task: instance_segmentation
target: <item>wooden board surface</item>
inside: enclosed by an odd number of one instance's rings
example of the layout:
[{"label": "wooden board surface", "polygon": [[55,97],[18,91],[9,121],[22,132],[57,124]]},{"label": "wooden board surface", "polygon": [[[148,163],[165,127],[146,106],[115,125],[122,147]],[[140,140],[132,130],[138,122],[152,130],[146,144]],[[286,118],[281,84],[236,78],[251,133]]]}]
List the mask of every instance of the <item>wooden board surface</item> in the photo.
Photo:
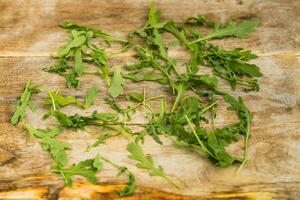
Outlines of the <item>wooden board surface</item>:
[{"label": "wooden board surface", "polygon": [[[258,18],[261,22],[258,30],[247,40],[229,39],[218,43],[225,48],[243,47],[252,50],[260,56],[254,62],[260,66],[264,76],[258,80],[262,88],[260,92],[247,94],[236,92],[237,95],[245,96],[245,101],[254,115],[250,145],[250,160],[239,175],[234,175],[238,166],[222,169],[214,167],[201,155],[176,147],[166,140],[162,147],[148,138],[143,146],[145,152],[152,154],[156,162],[164,167],[167,174],[184,187],[180,190],[172,188],[159,178],[149,177],[147,172],[137,169],[127,157],[126,146],[127,142],[125,138],[119,137],[110,139],[106,144],[89,152],[84,152],[86,146],[93,143],[96,136],[80,131],[75,132],[67,131],[58,138],[72,144],[73,148],[69,153],[70,162],[77,162],[100,153],[107,156],[117,163],[125,165],[137,175],[138,190],[136,195],[124,199],[255,199],[263,200],[278,199],[300,200],[300,65],[300,0],[209,0],[160,0],[156,5],[162,12],[163,18],[171,18],[179,23],[191,16],[195,16],[199,13],[224,22],[231,18],[238,19]],[[82,90],[78,91],[64,88],[65,84],[64,80],[57,76],[46,73],[40,70],[53,62],[49,56],[67,39],[67,33],[56,25],[61,21],[67,19],[80,24],[97,26],[110,33],[124,37],[128,32],[142,26],[146,18],[149,2],[144,0],[97,0],[62,1],[50,0],[28,0],[20,1],[0,0],[0,177],[0,199],[119,199],[114,191],[123,187],[124,178],[115,178],[116,171],[108,166],[98,175],[101,185],[86,184],[83,179],[77,179],[78,183],[72,188],[65,187],[61,178],[50,172],[52,162],[47,153],[43,151],[37,141],[31,139],[21,126],[12,127],[8,122],[13,110],[11,104],[21,93],[26,80],[31,79],[34,83],[48,86],[53,89],[58,88],[65,94],[73,94],[82,99],[87,89],[92,82],[100,85],[102,95],[92,108],[80,112],[86,113],[96,110],[109,110],[103,104],[105,87],[100,77],[86,76],[82,78]],[[147,95],[152,96],[162,94],[171,99],[168,89],[156,84],[146,84],[138,85],[127,82],[124,93],[135,90],[140,91],[143,86],[147,88]],[[42,121],[39,116],[46,111],[44,107],[35,113],[27,111],[27,120],[35,125],[47,127],[55,121]],[[233,115],[221,107],[217,122],[220,126],[235,121]],[[120,65],[131,61],[132,51],[110,59],[110,63]],[[171,56],[183,60],[187,57],[183,48],[170,49]],[[230,150],[240,152],[242,143],[231,145]],[[40,94],[33,97],[34,103],[39,104],[44,95]],[[143,123],[142,115],[138,113],[134,122]],[[62,111],[74,113],[74,108],[68,107]]]}]

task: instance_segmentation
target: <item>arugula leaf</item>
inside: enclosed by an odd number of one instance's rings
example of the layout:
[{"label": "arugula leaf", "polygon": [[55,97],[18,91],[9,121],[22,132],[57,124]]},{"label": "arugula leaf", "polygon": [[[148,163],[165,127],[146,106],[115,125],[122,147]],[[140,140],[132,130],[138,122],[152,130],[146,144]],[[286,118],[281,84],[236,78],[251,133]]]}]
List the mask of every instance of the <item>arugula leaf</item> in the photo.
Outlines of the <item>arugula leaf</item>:
[{"label": "arugula leaf", "polygon": [[68,168],[64,168],[60,165],[58,163],[52,167],[52,172],[59,174],[62,176],[67,186],[72,186],[73,183],[72,176],[77,175],[83,176],[84,177],[90,182],[96,184],[97,182],[96,174],[100,169],[101,171],[101,163],[98,156],[97,156],[93,159],[89,159],[82,161],[77,164],[74,164]]},{"label": "arugula leaf", "polygon": [[234,158],[224,150],[224,144],[220,143],[221,140],[220,139],[219,141],[214,132],[211,132],[207,134],[207,145],[211,150],[214,156],[216,161],[215,161],[218,166],[223,167],[227,167],[233,164],[236,160],[236,158]]},{"label": "arugula leaf", "polygon": [[90,107],[92,105],[96,98],[98,94],[98,90],[96,86],[92,86],[94,87],[89,88],[87,92],[87,94],[85,98],[84,105],[82,105],[86,108]]},{"label": "arugula leaf", "polygon": [[46,105],[52,105],[53,103],[54,102],[56,109],[60,109],[58,108],[73,104],[81,108],[82,106],[80,102],[73,96],[64,96],[60,94],[58,90],[51,92],[48,93],[49,96],[46,100],[45,98],[43,103]]},{"label": "arugula leaf", "polygon": [[87,40],[84,34],[85,32],[82,31],[72,30],[72,39],[64,46],[59,48],[58,53],[57,51],[57,56],[58,58],[69,57],[70,55],[70,51],[75,48],[80,47],[85,44]]},{"label": "arugula leaf", "polygon": [[58,127],[50,129],[43,130],[41,129],[37,129],[32,126],[33,125],[27,124],[26,123],[26,127],[30,135],[34,137],[41,138],[48,137],[53,138],[62,132],[64,130],[60,127]]},{"label": "arugula leaf", "polygon": [[69,70],[70,69],[72,68],[70,67],[65,59],[59,59],[56,63],[48,68],[43,68],[43,72],[44,71],[51,73],[56,73],[61,74]]},{"label": "arugula leaf", "polygon": [[151,156],[149,155],[145,155],[143,151],[140,146],[136,143],[134,142],[130,142],[127,147],[127,151],[130,153],[129,157],[130,159],[138,161],[138,162],[136,165],[138,168],[145,169],[149,170],[149,175],[152,176],[159,176],[163,178],[173,185],[173,186],[178,187],[172,180],[165,175],[164,170],[160,164],[157,168],[155,165]]},{"label": "arugula leaf", "polygon": [[72,115],[73,116],[68,116],[65,114],[57,110],[53,110],[55,111],[52,111],[51,115],[55,117],[60,124],[61,125],[68,128],[76,128],[74,129],[82,128],[89,125],[104,126],[108,125],[110,123],[115,123],[118,121],[118,117],[116,114],[112,113],[99,113],[95,111],[89,116],[82,116],[78,114]]},{"label": "arugula leaf", "polygon": [[108,90],[108,91],[113,98],[119,97],[118,96],[123,94],[123,87],[122,87],[124,83],[124,80],[121,74],[121,70],[120,67],[117,67],[114,72],[113,78],[110,86]]},{"label": "arugula leaf", "polygon": [[104,100],[107,105],[108,105],[113,109],[119,113],[123,114],[125,113],[125,109],[122,108],[114,99],[110,97],[106,97]]},{"label": "arugula leaf", "polygon": [[186,20],[185,24],[194,24],[201,25],[211,28],[215,29],[215,30],[224,26],[220,23],[216,21],[214,21],[207,19],[205,16],[199,15],[196,17],[191,17]]},{"label": "arugula leaf", "polygon": [[190,43],[190,44],[195,43],[206,40],[210,39],[219,38],[217,39],[222,38],[232,36],[240,38],[247,38],[250,32],[253,32],[258,24],[258,22],[256,21],[244,21],[238,25],[237,26],[236,22],[230,21],[226,27],[217,29],[210,33],[206,36],[195,40]]},{"label": "arugula leaf", "polygon": [[71,148],[71,145],[66,143],[61,142],[53,138],[57,135],[59,134],[64,130],[61,128],[56,128],[43,130],[41,129],[35,129],[32,125],[28,124],[27,123],[26,127],[30,135],[41,139],[40,143],[43,149],[49,152],[54,160],[61,165],[63,165],[67,163],[67,156],[65,151]]},{"label": "arugula leaf", "polygon": [[244,103],[241,97],[240,96],[238,102],[235,98],[228,94],[226,94],[223,96],[225,101],[231,105],[232,109],[234,109],[236,112],[240,120],[240,122],[239,127],[241,132],[245,135],[244,148],[244,155],[243,160],[237,172],[238,173],[242,168],[244,166],[248,159],[248,142],[250,135],[250,127],[252,120],[252,115]]},{"label": "arugula leaf", "polygon": [[108,132],[104,134],[102,134],[98,137],[96,138],[96,142],[95,142],[91,145],[89,145],[86,149],[86,151],[90,151],[91,148],[93,148],[97,147],[101,144],[105,144],[107,139],[113,136],[113,134],[109,132]]},{"label": "arugula leaf", "polygon": [[91,45],[87,45],[92,49],[92,54],[91,52],[90,56],[96,64],[97,64],[101,71],[101,74],[100,74],[108,86],[110,85],[110,79],[109,74],[110,76],[110,70],[108,66],[107,61],[106,55],[104,49],[101,48],[93,44],[89,44]]},{"label": "arugula leaf", "polygon": [[49,137],[43,137],[41,140],[41,144],[43,148],[44,149],[48,151],[51,155],[53,159],[57,162],[62,165],[66,164],[68,159],[65,151],[66,150],[71,148],[71,145],[66,143],[61,142],[53,138]]},{"label": "arugula leaf", "polygon": [[78,76],[67,62],[67,60],[63,59],[59,59],[56,63],[48,68],[44,68],[43,70],[50,73],[56,73],[61,76],[64,77],[67,82],[67,86],[70,87],[72,87],[76,89],[79,89],[80,85],[80,83],[78,79],[77,80]]},{"label": "arugula leaf", "polygon": [[100,37],[105,42],[108,44],[112,41],[115,41],[123,43],[128,43],[128,41],[119,37],[110,35],[110,34],[104,32],[100,29],[98,28],[90,27],[78,25],[71,22],[65,21],[63,21],[60,25],[61,27],[74,31],[81,31],[89,33],[93,33],[89,35],[91,35],[91,37]]},{"label": "arugula leaf", "polygon": [[132,195],[133,194],[134,194],[136,188],[135,183],[136,180],[134,175],[130,172],[128,172],[128,181],[125,183],[126,187],[122,190],[118,191],[119,196],[123,197]]},{"label": "arugula leaf", "polygon": [[142,102],[144,99],[144,95],[136,92],[133,92],[129,93],[126,97],[127,100],[130,100],[136,102]]},{"label": "arugula leaf", "polygon": [[78,78],[77,74],[74,74],[76,73],[72,71],[72,72],[68,74],[64,74],[63,76],[66,80],[67,81],[67,85],[69,88],[72,87],[76,89],[79,89],[80,85],[80,83],[78,79],[76,78]]},{"label": "arugula leaf", "polygon": [[252,64],[245,63],[234,60],[228,60],[227,63],[228,65],[233,71],[238,72],[242,72],[249,75],[250,76],[254,77],[258,77],[262,76],[262,74],[259,70],[259,69],[256,65]]},{"label": "arugula leaf", "polygon": [[93,163],[92,164],[95,169],[97,169],[97,171],[101,171],[103,167],[103,164],[99,155],[98,153],[94,159]]},{"label": "arugula leaf", "polygon": [[74,64],[74,69],[76,73],[78,76],[82,75],[83,71],[84,73],[84,68],[85,68],[83,63],[82,56],[82,50],[80,46],[79,49],[78,47],[75,51],[74,58],[75,66]]},{"label": "arugula leaf", "polygon": [[14,125],[15,125],[21,120],[25,117],[25,113],[26,109],[29,104],[29,103],[32,93],[38,92],[39,91],[38,86],[34,85],[31,85],[31,81],[27,81],[25,88],[21,96],[20,101],[18,101],[17,109],[14,113],[10,120],[11,124]]}]

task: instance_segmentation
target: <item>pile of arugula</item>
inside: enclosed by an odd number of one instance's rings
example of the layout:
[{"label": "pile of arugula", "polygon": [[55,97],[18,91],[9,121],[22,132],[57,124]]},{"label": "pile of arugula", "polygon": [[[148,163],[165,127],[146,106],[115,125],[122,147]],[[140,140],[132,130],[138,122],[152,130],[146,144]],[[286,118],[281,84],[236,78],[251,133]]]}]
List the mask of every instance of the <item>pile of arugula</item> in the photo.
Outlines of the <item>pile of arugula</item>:
[{"label": "pile of arugula", "polygon": [[[124,174],[128,176],[128,180],[124,189],[118,192],[120,196],[127,196],[133,194],[135,190],[135,177],[126,167],[121,166],[98,154],[95,158],[85,160],[73,165],[68,165],[67,151],[72,148],[70,144],[62,142],[55,138],[66,129],[76,130],[81,129],[85,130],[89,126],[97,127],[101,132],[94,144],[87,147],[86,151],[106,142],[108,138],[120,135],[125,136],[129,141],[127,148],[129,158],[137,162],[136,167],[149,171],[150,176],[160,176],[173,185],[179,187],[170,177],[166,175],[161,165],[157,166],[151,156],[144,153],[141,146],[145,136],[150,135],[158,144],[163,145],[162,137],[169,139],[175,144],[200,152],[219,167],[227,167],[240,162],[239,172],[248,160],[247,154],[252,116],[241,97],[237,98],[219,88],[219,79],[227,80],[233,90],[239,88],[247,92],[260,90],[256,78],[262,76],[257,66],[247,62],[258,57],[250,51],[239,48],[231,50],[224,50],[209,41],[228,37],[245,38],[249,37],[249,33],[254,31],[257,25],[257,21],[244,21],[239,24],[233,21],[223,24],[209,20],[203,16],[189,18],[185,23],[180,25],[175,23],[171,20],[161,21],[159,12],[152,1],[150,8],[147,21],[143,27],[130,33],[128,39],[123,39],[106,33],[99,29],[81,26],[68,22],[63,22],[60,26],[70,31],[71,38],[64,46],[60,47],[54,57],[56,63],[43,71],[57,74],[65,78],[68,87],[80,89],[80,82],[78,78],[86,74],[91,74],[102,77],[107,86],[108,97],[104,98],[106,103],[116,112],[104,113],[95,111],[87,116],[76,114],[71,116],[62,112],[60,108],[71,105],[84,109],[89,108],[97,98],[99,90],[95,85],[88,89],[83,102],[73,96],[64,96],[58,90],[52,91],[32,84],[29,80],[21,97],[17,104],[17,109],[11,119],[11,124],[15,125],[25,117],[26,107],[32,107],[30,100],[33,93],[40,92],[46,92],[48,96],[42,103],[50,110],[42,118],[54,117],[58,123],[57,127],[45,129],[36,128],[29,124],[25,124],[30,136],[37,138],[44,150],[48,151],[55,162],[51,172],[60,174],[67,185],[72,186],[72,175],[78,175],[82,176],[92,183],[97,183],[96,174],[101,171],[104,162],[116,168],[119,172],[117,176]],[[125,80],[135,82],[150,81],[168,86],[175,99],[171,106],[160,96],[147,98],[145,88],[143,93],[128,92],[126,98],[131,105],[127,107],[120,106],[117,98],[124,95]],[[108,64],[108,58],[114,55],[106,50],[111,47],[111,43],[118,43],[122,46],[118,54],[131,48],[136,51],[136,62],[132,64],[114,68]],[[168,55],[168,46],[163,40],[164,34],[172,34],[177,40],[175,44],[184,46],[191,56],[190,60],[185,63],[185,67],[180,67],[175,59]],[[228,103],[231,109],[236,112],[239,122],[223,127],[216,127],[215,120],[217,113],[217,106],[222,101]],[[140,131],[135,132],[130,128],[131,118],[139,107],[143,107],[147,123],[143,124]],[[244,154],[241,158],[232,155],[225,150],[232,143],[238,140],[244,137]],[[160,99],[160,112],[154,110],[148,103]],[[200,67],[211,69],[211,73],[205,75]],[[210,30],[206,35],[198,29],[198,26]],[[135,42],[136,36],[143,40],[143,44]],[[96,71],[88,71],[87,67],[96,67]],[[211,124],[211,128],[207,128],[207,124]]]}]

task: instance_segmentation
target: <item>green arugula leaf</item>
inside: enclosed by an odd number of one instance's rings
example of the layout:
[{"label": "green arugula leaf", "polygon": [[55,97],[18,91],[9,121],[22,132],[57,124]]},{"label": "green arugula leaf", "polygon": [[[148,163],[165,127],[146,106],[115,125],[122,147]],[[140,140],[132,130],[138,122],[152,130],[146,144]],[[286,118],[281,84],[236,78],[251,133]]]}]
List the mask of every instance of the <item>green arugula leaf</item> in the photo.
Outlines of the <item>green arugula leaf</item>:
[{"label": "green arugula leaf", "polygon": [[98,153],[94,159],[93,164],[92,164],[95,169],[97,169],[97,171],[101,171],[103,167],[103,164],[99,155]]},{"label": "green arugula leaf", "polygon": [[135,181],[136,182],[135,176],[130,172],[128,172],[128,181],[125,183],[126,187],[122,190],[118,191],[119,196],[123,197],[132,195],[133,194],[134,194],[136,188],[135,183],[136,185]]},{"label": "green arugula leaf", "polygon": [[108,90],[108,91],[113,98],[119,97],[118,96],[123,94],[123,88],[124,80],[121,74],[121,70],[120,67],[117,67],[114,72],[113,78],[110,86]]},{"label": "green arugula leaf", "polygon": [[28,124],[27,123],[26,127],[30,135],[41,139],[40,143],[44,150],[48,151],[51,155],[51,156],[55,161],[61,165],[63,165],[67,163],[68,159],[65,151],[71,148],[71,145],[66,143],[61,142],[53,138],[62,132],[64,130],[61,128],[56,128],[43,130],[34,128],[32,125]]},{"label": "green arugula leaf", "polygon": [[54,103],[57,110],[58,109],[65,106],[73,104],[80,108],[82,107],[81,103],[73,96],[64,96],[60,94],[58,90],[51,92],[48,93],[49,96],[46,100],[45,98],[43,103],[46,105],[52,105],[54,101]]},{"label": "green arugula leaf", "polygon": [[159,176],[163,178],[173,185],[173,186],[178,187],[172,180],[165,175],[164,170],[161,166],[156,167],[151,156],[149,155],[145,155],[143,151],[139,145],[137,143],[133,142],[131,143],[129,143],[127,147],[127,151],[130,153],[129,157],[130,159],[138,161],[138,162],[136,165],[138,168],[145,169],[149,170],[149,175],[152,176]]},{"label": "green arugula leaf", "polygon": [[77,80],[78,76],[67,62],[67,60],[63,59],[59,59],[56,63],[48,68],[44,68],[43,70],[50,73],[55,73],[63,77],[64,77],[67,82],[67,86],[70,87],[72,87],[76,89],[79,89],[80,85],[80,83],[78,79]]},{"label": "green arugula leaf", "polygon": [[228,94],[226,94],[223,96],[225,101],[231,105],[231,108],[235,110],[240,120],[240,122],[239,126],[240,130],[245,137],[244,146],[244,155],[243,160],[237,172],[238,173],[242,168],[244,166],[248,159],[248,142],[250,135],[250,127],[252,120],[252,115],[244,103],[242,98],[240,96],[238,101],[232,96]]},{"label": "green arugula leaf", "polygon": [[238,72],[242,72],[250,76],[254,77],[258,77],[262,76],[262,74],[259,70],[259,69],[256,65],[252,64],[245,63],[234,60],[228,60],[227,63],[228,65],[233,71]]},{"label": "green arugula leaf", "polygon": [[72,115],[73,116],[68,116],[65,114],[57,110],[51,111],[51,115],[55,117],[60,124],[61,125],[68,128],[75,128],[73,129],[83,128],[86,126],[90,125],[101,126],[105,126],[109,124],[107,123],[115,123],[118,121],[118,117],[116,114],[112,113],[99,113],[95,111],[89,116],[82,116],[78,114]]},{"label": "green arugula leaf", "polygon": [[64,46],[59,48],[59,49],[56,56],[59,58],[68,57],[69,54],[72,49],[75,48],[80,47],[85,44],[87,40],[84,34],[85,32],[82,31],[72,30],[72,39]]},{"label": "green arugula leaf", "polygon": [[75,62],[74,69],[76,73],[78,76],[82,75],[83,71],[84,73],[84,68],[85,68],[83,63],[82,56],[82,50],[80,46],[79,48],[78,48],[75,50],[74,61]]},{"label": "green arugula leaf", "polygon": [[67,81],[67,85],[69,88],[72,87],[76,89],[79,89],[80,85],[80,83],[78,79],[76,78],[78,78],[77,74],[74,73],[76,72],[72,72],[68,74],[64,74],[63,76],[66,80]]},{"label": "green arugula leaf", "polygon": [[62,176],[65,182],[68,186],[72,186],[73,183],[72,176],[77,175],[83,176],[84,177],[90,182],[95,184],[97,183],[97,179],[96,174],[100,169],[101,171],[101,165],[99,159],[100,158],[96,156],[94,159],[89,159],[82,161],[77,164],[74,164],[68,168],[64,168],[60,165],[58,163],[52,167],[52,172],[59,174]]},{"label": "green arugula leaf", "polygon": [[144,95],[136,92],[133,92],[129,93],[126,97],[127,100],[130,100],[136,102],[142,102],[144,99]]},{"label": "green arugula leaf", "polygon": [[88,146],[86,149],[86,151],[90,151],[92,147],[93,148],[97,147],[101,144],[105,144],[107,139],[113,136],[113,134],[109,132],[108,132],[104,134],[103,134],[96,138],[96,140],[93,144]]},{"label": "green arugula leaf", "polygon": [[125,109],[122,108],[113,98],[109,97],[108,97],[104,99],[105,103],[111,107],[113,109],[119,113],[123,114],[125,113]]},{"label": "green arugula leaf", "polygon": [[41,130],[43,129],[37,129],[32,126],[33,125],[27,124],[26,123],[26,127],[29,133],[32,137],[42,138],[47,137],[53,138],[62,132],[64,130],[60,127],[56,127],[51,129]]},{"label": "green arugula leaf", "polygon": [[92,86],[94,87],[89,88],[87,92],[87,94],[85,98],[84,105],[85,108],[87,108],[91,106],[95,100],[98,94],[98,90],[96,86]]},{"label": "green arugula leaf", "polygon": [[17,109],[14,113],[10,120],[11,124],[14,125],[15,125],[21,120],[25,117],[25,113],[26,109],[29,104],[29,103],[32,93],[38,92],[39,91],[38,86],[34,85],[33,84],[32,86],[30,81],[27,81],[25,88],[21,96],[21,98],[19,102],[18,101]]},{"label": "green arugula leaf", "polygon": [[224,26],[220,23],[216,21],[214,21],[207,19],[205,16],[199,15],[196,17],[192,17],[188,18],[186,22],[184,23],[187,24],[194,24],[201,25],[211,28],[215,29],[215,30],[220,28]]},{"label": "green arugula leaf", "polygon": [[190,43],[190,44],[206,40],[210,39],[219,38],[217,39],[222,38],[232,36],[240,38],[247,38],[250,32],[253,32],[258,24],[258,22],[256,21],[243,21],[241,24],[237,25],[236,22],[230,21],[227,26],[226,26],[223,28],[217,29],[210,33],[206,36],[195,40]]},{"label": "green arugula leaf", "polygon": [[66,21],[62,21],[64,22],[60,23],[60,26],[66,29],[68,29],[74,31],[80,31],[89,33],[90,37],[100,37],[105,42],[108,44],[112,41],[115,41],[127,44],[128,42],[128,41],[119,37],[110,35],[110,34],[103,32],[101,29],[92,27],[83,26],[75,24],[71,22]]},{"label": "green arugula leaf", "polygon": [[71,147],[71,145],[66,143],[61,142],[53,138],[49,137],[43,137],[41,140],[41,144],[44,150],[49,151],[49,152],[54,160],[60,164],[62,165],[66,164],[68,160],[67,157],[65,150],[70,149]]}]

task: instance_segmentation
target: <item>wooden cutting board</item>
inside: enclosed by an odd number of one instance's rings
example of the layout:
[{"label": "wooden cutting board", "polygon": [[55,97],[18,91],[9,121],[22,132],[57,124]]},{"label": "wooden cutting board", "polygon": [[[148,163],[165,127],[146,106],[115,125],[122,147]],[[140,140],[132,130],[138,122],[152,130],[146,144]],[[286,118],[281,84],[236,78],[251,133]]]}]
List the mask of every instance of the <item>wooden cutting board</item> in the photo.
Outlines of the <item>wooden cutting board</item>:
[{"label": "wooden cutting board", "polygon": [[[238,20],[254,18],[260,19],[261,23],[257,31],[248,40],[228,39],[217,43],[226,48],[243,47],[253,51],[260,57],[253,62],[260,66],[264,76],[258,80],[262,88],[260,92],[246,94],[238,91],[235,95],[242,95],[254,116],[249,154],[250,160],[240,174],[236,175],[237,165],[224,169],[212,166],[203,156],[175,146],[166,140],[162,147],[148,138],[143,146],[144,151],[153,155],[155,162],[163,166],[167,174],[182,185],[182,189],[175,189],[159,178],[150,177],[147,172],[137,169],[127,157],[126,146],[127,142],[125,138],[120,137],[109,139],[107,143],[89,152],[83,152],[86,146],[93,143],[97,133],[91,134],[81,131],[64,133],[58,138],[72,144],[73,148],[69,153],[70,163],[77,162],[100,153],[120,164],[125,165],[137,175],[138,191],[134,196],[125,198],[130,200],[145,199],[207,199],[282,200],[300,200],[300,61],[300,4],[299,0],[174,0],[162,0],[157,3],[164,19],[171,18],[180,23],[191,16],[195,16],[199,13],[224,22],[231,18]],[[58,23],[66,19],[79,24],[97,26],[109,33],[125,37],[128,32],[142,26],[146,19],[149,3],[145,0],[63,0],[26,0],[20,1],[0,0],[0,177],[0,199],[59,199],[63,200],[76,199],[120,199],[114,191],[123,187],[125,179],[115,177],[116,171],[108,166],[98,175],[101,185],[92,185],[79,178],[72,188],[65,187],[61,178],[50,172],[52,162],[47,153],[42,150],[38,142],[29,137],[28,133],[19,125],[13,128],[8,122],[14,110],[11,105],[21,93],[26,80],[31,79],[33,83],[47,86],[52,89],[60,88],[62,93],[75,95],[79,98],[83,98],[87,88],[96,83],[101,89],[100,97],[92,108],[80,112],[88,113],[94,110],[110,110],[104,105],[105,87],[100,77],[88,76],[82,77],[82,90],[65,89],[65,82],[61,77],[43,72],[43,68],[53,63],[49,55],[65,42],[68,36],[65,30],[58,27]],[[134,84],[127,82],[124,91],[141,91],[144,86],[149,97],[160,94],[170,97],[169,89],[153,83]],[[47,127],[56,121],[42,121],[40,116],[47,110],[43,107],[36,112],[27,111],[27,120],[37,126]],[[224,107],[217,119],[217,125],[222,125],[234,122],[235,118]],[[109,63],[116,65],[131,61],[133,52],[129,52],[113,57]],[[183,48],[170,48],[170,55],[180,60],[186,59],[188,55]],[[45,96],[43,93],[33,96],[33,102],[38,105]],[[230,147],[232,151],[241,151],[242,141]],[[142,115],[137,114],[134,122],[143,123]],[[62,110],[71,114],[75,112],[71,106]]]}]

